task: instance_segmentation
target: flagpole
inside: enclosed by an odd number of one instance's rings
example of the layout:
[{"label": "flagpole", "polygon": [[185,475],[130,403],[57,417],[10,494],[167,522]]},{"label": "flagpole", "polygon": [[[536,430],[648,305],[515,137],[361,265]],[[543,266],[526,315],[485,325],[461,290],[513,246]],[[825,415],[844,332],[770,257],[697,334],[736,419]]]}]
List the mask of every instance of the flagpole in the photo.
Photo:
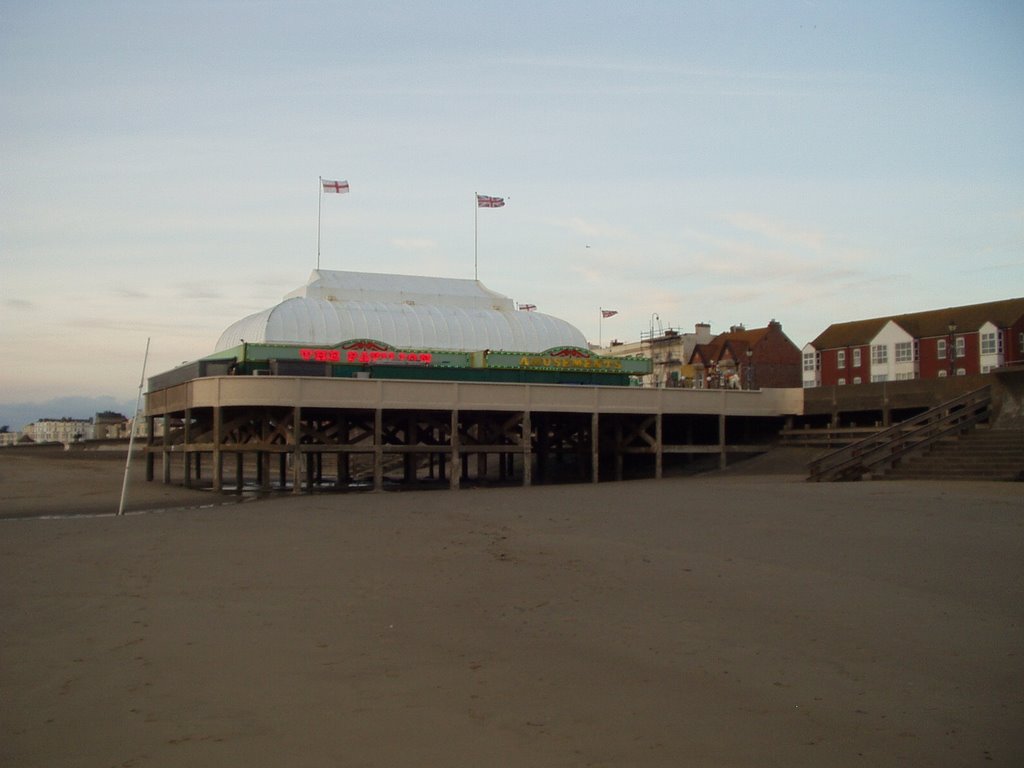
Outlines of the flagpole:
[{"label": "flagpole", "polygon": [[479,197],[478,193],[474,193],[474,209],[475,213],[474,220],[474,280],[478,281],[478,223],[479,201]]},{"label": "flagpole", "polygon": [[603,322],[603,317],[604,315],[603,308],[599,307],[599,347],[603,347],[603,328],[602,330]]},{"label": "flagpole", "polygon": [[317,255],[316,268],[318,272],[320,268],[321,227],[322,207],[323,180],[321,175],[319,178],[318,211],[317,249]]}]

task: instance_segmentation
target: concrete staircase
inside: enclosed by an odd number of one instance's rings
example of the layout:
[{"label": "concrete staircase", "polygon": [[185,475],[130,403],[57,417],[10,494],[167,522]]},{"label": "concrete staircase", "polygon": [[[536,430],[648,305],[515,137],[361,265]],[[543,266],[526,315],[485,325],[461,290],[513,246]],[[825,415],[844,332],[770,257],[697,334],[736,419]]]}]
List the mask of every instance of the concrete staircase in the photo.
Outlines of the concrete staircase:
[{"label": "concrete staircase", "polygon": [[906,458],[883,475],[883,479],[1008,480],[1024,480],[1024,429],[993,429],[985,425],[979,425],[972,430],[958,437],[953,437],[936,442],[929,451],[921,455]]}]

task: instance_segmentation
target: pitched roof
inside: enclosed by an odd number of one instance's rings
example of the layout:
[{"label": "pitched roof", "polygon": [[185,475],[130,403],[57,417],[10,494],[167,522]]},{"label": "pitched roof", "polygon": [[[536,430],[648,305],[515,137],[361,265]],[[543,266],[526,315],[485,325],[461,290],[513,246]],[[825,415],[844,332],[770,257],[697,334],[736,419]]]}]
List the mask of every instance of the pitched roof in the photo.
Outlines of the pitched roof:
[{"label": "pitched roof", "polygon": [[866,345],[875,337],[888,322],[891,318],[886,317],[832,324],[821,334],[810,343],[818,350],[850,346]]},{"label": "pitched roof", "polygon": [[867,345],[890,320],[896,323],[915,339],[946,336],[950,322],[955,323],[959,333],[976,332],[988,321],[1002,328],[1011,326],[1024,316],[1024,298],[1012,299],[927,311],[833,324],[812,341],[811,345],[818,350]]},{"label": "pitched roof", "polygon": [[733,351],[734,357],[742,357],[748,348],[752,349],[768,334],[770,327],[765,328],[737,330],[720,333],[704,344],[696,345],[690,357],[690,363],[699,356],[705,362],[720,360],[727,347]]}]

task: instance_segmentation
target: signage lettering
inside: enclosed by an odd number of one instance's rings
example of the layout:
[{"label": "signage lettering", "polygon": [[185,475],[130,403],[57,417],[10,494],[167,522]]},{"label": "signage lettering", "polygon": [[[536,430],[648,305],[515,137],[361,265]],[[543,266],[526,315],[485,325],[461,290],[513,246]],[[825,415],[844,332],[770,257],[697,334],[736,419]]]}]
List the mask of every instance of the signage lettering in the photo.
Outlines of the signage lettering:
[{"label": "signage lettering", "polygon": [[[408,352],[357,350],[347,350],[345,357],[346,363],[360,363],[364,364],[382,362],[417,363],[429,365],[432,363],[432,352]],[[298,351],[303,361],[338,363],[342,361],[341,352],[335,348],[330,350],[302,348]]]},{"label": "signage lettering", "polygon": [[338,350],[330,350],[308,349],[303,348],[299,350],[301,358],[305,361],[328,362],[340,362],[340,354]]},{"label": "signage lettering", "polygon": [[618,371],[623,369],[622,362],[617,359],[548,357],[539,357],[522,356],[519,361],[520,368],[545,368],[587,370]]}]

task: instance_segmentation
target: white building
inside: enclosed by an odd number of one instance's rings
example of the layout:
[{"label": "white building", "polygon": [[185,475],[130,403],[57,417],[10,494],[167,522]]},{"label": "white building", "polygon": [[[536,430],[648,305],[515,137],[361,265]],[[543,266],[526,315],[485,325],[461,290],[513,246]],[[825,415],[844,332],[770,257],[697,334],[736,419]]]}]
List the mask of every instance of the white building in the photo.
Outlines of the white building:
[{"label": "white building", "polygon": [[[907,380],[917,378],[918,349],[914,337],[894,321],[889,320],[870,342],[870,382],[877,382]],[[858,348],[853,350],[854,355],[861,352]],[[854,370],[856,370],[856,361],[851,361]],[[862,383],[854,378],[853,383]]]},{"label": "white building", "polygon": [[710,325],[706,323],[697,323],[693,333],[684,333],[675,328],[659,329],[641,333],[640,341],[622,342],[613,341],[610,346],[599,349],[600,354],[615,357],[643,356],[652,360],[652,373],[643,377],[643,385],[658,387],[693,386],[694,369],[688,362],[695,348],[700,344],[707,344],[712,338]]},{"label": "white building", "polygon": [[93,425],[91,419],[77,419],[64,417],[60,419],[40,419],[24,428],[23,433],[36,443],[61,443],[66,445],[92,439]]}]

